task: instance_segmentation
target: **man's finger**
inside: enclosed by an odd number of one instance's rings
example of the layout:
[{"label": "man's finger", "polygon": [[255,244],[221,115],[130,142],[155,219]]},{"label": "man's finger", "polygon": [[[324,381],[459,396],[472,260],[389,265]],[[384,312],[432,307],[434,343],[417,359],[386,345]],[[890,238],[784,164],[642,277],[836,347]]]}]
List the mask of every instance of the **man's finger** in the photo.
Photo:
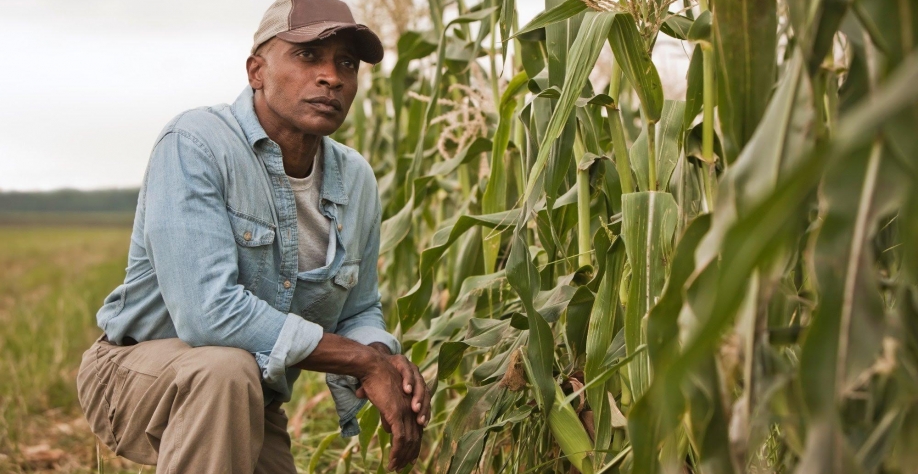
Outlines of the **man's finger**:
[{"label": "man's finger", "polygon": [[430,398],[426,385],[422,376],[416,366],[414,367],[415,377],[415,384],[416,388],[412,402],[412,407],[417,414],[417,423],[425,427],[430,418]]},{"label": "man's finger", "polygon": [[404,451],[406,447],[406,439],[404,431],[405,425],[398,420],[395,424],[392,434],[392,448],[390,452],[390,460],[388,464],[387,469],[391,471],[397,470],[402,467],[402,461],[404,457]]},{"label": "man's finger", "polygon": [[402,374],[403,388],[406,394],[411,394],[414,390],[413,384],[414,380],[414,371],[412,370],[413,364],[410,363],[406,357],[401,356],[397,359],[396,368]]}]

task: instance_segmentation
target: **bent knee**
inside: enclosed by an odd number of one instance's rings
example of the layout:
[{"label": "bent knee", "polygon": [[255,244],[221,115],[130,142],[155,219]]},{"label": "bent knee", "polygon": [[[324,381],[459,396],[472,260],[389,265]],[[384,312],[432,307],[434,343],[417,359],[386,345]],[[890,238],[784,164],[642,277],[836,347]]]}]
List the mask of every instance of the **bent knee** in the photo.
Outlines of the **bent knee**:
[{"label": "bent knee", "polygon": [[257,388],[260,393],[260,372],[254,357],[251,353],[241,349],[227,347],[208,346],[191,349],[184,357],[186,375],[192,378],[196,384],[214,385],[224,388],[241,387]]}]

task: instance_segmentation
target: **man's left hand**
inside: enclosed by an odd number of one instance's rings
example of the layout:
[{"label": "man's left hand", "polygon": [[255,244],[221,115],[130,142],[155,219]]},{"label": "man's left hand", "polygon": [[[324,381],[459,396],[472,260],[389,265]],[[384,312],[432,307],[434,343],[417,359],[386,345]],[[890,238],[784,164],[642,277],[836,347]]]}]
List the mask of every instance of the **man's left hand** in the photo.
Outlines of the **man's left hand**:
[{"label": "man's left hand", "polygon": [[[385,360],[398,370],[402,374],[403,380],[403,389],[406,394],[412,395],[411,407],[417,415],[417,424],[426,427],[430,420],[431,412],[431,394],[417,366],[408,360],[408,358],[400,354],[392,355],[386,344],[375,342],[369,345],[385,356]],[[367,398],[362,388],[358,388],[355,395],[360,398]]]}]

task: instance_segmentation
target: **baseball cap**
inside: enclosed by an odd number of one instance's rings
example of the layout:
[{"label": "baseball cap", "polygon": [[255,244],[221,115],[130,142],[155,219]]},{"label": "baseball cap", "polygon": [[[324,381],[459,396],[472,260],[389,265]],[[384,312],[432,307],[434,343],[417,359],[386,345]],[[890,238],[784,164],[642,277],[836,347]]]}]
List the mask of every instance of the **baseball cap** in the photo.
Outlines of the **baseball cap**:
[{"label": "baseball cap", "polygon": [[267,10],[254,37],[253,54],[259,46],[274,37],[293,43],[302,43],[326,38],[340,31],[348,30],[353,32],[355,52],[360,60],[368,63],[377,64],[382,60],[384,52],[381,42],[377,35],[365,25],[356,23],[348,6],[340,0],[276,0]]}]

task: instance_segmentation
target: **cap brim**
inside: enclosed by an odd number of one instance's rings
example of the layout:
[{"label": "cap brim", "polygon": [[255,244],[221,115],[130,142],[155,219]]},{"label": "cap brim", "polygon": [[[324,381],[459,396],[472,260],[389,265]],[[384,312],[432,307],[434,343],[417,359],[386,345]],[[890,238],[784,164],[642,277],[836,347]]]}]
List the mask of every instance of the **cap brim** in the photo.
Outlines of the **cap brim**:
[{"label": "cap brim", "polygon": [[384,55],[384,50],[380,40],[374,32],[364,25],[352,23],[320,22],[277,34],[276,37],[292,43],[303,43],[327,38],[334,35],[340,31],[353,31],[355,51],[361,61],[373,64],[379,63]]}]

